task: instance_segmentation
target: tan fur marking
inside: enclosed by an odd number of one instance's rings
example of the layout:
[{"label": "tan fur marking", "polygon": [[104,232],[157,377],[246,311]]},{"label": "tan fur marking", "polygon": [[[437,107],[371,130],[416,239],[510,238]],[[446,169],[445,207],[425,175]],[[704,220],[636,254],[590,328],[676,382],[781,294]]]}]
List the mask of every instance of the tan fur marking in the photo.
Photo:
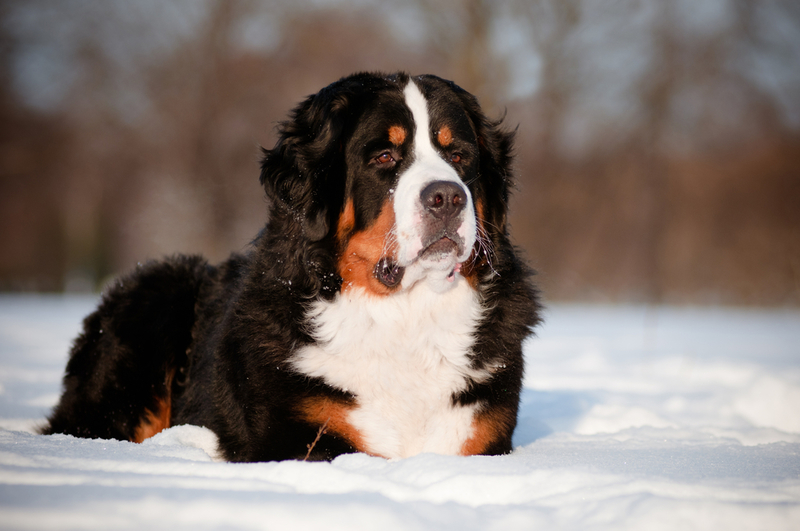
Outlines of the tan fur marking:
[{"label": "tan fur marking", "polygon": [[132,442],[139,443],[170,427],[171,415],[171,387],[175,371],[173,368],[167,375],[165,381],[166,396],[162,397],[156,397],[157,406],[154,412],[149,409],[145,409],[145,414],[136,428],[133,437]]},{"label": "tan fur marking", "polygon": [[352,233],[352,223],[349,231],[342,230],[349,223],[347,219],[353,209],[352,202],[348,201],[343,214],[344,221],[340,220],[337,232],[342,243],[347,242],[339,262],[339,273],[343,280],[342,291],[345,292],[354,287],[364,287],[368,292],[378,295],[387,295],[394,291],[378,281],[374,274],[376,264],[384,256],[393,254],[394,246],[388,240],[395,223],[394,211],[390,201],[385,202],[379,215],[372,225],[367,230]]},{"label": "tan fur marking", "polygon": [[472,421],[473,434],[462,446],[460,453],[462,455],[480,455],[485,453],[489,447],[504,435],[508,429],[510,418],[510,412],[503,409],[495,409],[491,411],[476,413]]},{"label": "tan fur marking", "polygon": [[437,136],[437,140],[439,144],[443,147],[447,147],[452,143],[453,139],[452,132],[449,127],[445,125],[438,131]]},{"label": "tan fur marking", "polygon": [[355,449],[360,452],[369,453],[365,447],[361,433],[348,421],[348,415],[353,406],[340,400],[323,397],[311,397],[302,401],[298,410],[302,419],[306,422],[320,427],[325,425],[325,431],[343,439]]},{"label": "tan fur marking", "polygon": [[406,138],[407,134],[406,130],[402,126],[394,125],[389,128],[389,138],[390,142],[396,146],[399,146],[403,144]]},{"label": "tan fur marking", "polygon": [[339,242],[345,241],[353,230],[355,225],[355,219],[354,206],[352,200],[348,200],[338,221],[337,230],[337,238]]}]

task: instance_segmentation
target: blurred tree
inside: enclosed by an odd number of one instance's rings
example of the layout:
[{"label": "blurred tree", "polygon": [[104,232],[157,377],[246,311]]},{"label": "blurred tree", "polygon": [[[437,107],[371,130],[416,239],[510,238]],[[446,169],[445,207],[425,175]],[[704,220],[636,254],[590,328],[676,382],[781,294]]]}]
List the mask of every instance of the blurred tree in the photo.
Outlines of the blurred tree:
[{"label": "blurred tree", "polygon": [[[19,106],[16,95],[11,89],[11,66],[17,44],[4,26],[0,24],[0,290],[60,289],[60,277],[64,268],[65,247],[61,232],[58,211],[61,199],[57,192],[58,160],[64,155],[63,146],[66,136],[62,125],[57,119]],[[0,4],[0,20],[6,20],[8,5]]]},{"label": "blurred tree", "polygon": [[258,146],[274,143],[273,125],[300,99],[343,75],[359,70],[431,72],[453,80],[476,95],[493,117],[508,109],[507,126],[518,128],[516,175],[520,186],[512,205],[513,236],[529,252],[549,297],[559,299],[800,304],[800,188],[800,97],[800,4],[788,0],[769,2],[730,0],[700,4],[631,0],[600,4],[583,0],[425,0],[307,3],[260,2],[255,0],[89,3],[78,0],[5,1],[0,12],[0,289],[51,289],[92,284],[143,259],[173,252],[202,252],[215,261],[243,248],[265,222],[264,196],[258,185]]}]

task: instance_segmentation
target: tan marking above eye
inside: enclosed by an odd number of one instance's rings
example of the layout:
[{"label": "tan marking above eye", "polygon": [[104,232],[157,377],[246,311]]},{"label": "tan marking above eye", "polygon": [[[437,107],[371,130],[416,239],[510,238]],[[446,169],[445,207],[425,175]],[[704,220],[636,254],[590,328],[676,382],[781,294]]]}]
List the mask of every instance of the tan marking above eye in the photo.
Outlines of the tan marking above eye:
[{"label": "tan marking above eye", "polygon": [[402,145],[405,140],[407,134],[406,131],[403,127],[398,125],[394,125],[389,128],[389,138],[390,142],[396,146]]},{"label": "tan marking above eye", "polygon": [[452,143],[453,139],[452,132],[449,127],[445,125],[437,132],[437,140],[439,144],[443,147],[447,147]]}]

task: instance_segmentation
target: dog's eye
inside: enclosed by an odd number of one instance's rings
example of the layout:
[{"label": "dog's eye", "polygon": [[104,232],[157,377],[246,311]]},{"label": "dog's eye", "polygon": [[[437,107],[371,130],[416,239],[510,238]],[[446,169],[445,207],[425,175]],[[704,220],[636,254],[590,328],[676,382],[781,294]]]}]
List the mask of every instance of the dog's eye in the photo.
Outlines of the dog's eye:
[{"label": "dog's eye", "polygon": [[455,163],[456,164],[460,164],[462,160],[462,154],[457,152],[456,152],[452,154],[450,158],[451,162]]},{"label": "dog's eye", "polygon": [[375,160],[379,165],[383,165],[388,164],[394,162],[394,159],[391,153],[392,152],[387,151],[382,153],[377,157],[376,156]]}]

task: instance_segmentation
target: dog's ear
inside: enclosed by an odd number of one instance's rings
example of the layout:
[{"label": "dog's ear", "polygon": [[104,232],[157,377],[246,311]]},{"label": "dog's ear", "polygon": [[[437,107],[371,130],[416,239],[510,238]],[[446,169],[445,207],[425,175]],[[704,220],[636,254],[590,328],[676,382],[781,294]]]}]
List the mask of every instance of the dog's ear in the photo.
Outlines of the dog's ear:
[{"label": "dog's ear", "polygon": [[463,90],[457,91],[475,128],[479,149],[479,178],[474,185],[481,188],[481,196],[489,203],[483,208],[486,228],[490,233],[494,232],[498,236],[507,234],[507,225],[508,204],[510,193],[514,186],[514,180],[511,166],[513,157],[513,145],[516,131],[506,130],[503,125],[503,118],[492,120],[486,117],[475,97]]},{"label": "dog's ear", "polygon": [[481,152],[480,172],[484,177],[481,182],[485,185],[485,195],[489,204],[486,209],[493,217],[487,220],[502,234],[506,234],[509,196],[515,184],[511,166],[513,157],[513,145],[516,132],[503,129],[503,120],[491,121],[483,117],[484,121],[479,129],[478,140]]},{"label": "dog's ear", "polygon": [[264,151],[260,180],[273,204],[273,208],[283,208],[301,222],[304,235],[312,241],[323,240],[335,224],[334,217],[341,211],[346,183],[344,156],[345,133],[357,118],[358,112],[356,108],[359,96],[381,79],[377,75],[363,74],[342,79],[324,88],[317,94],[310,96],[295,108],[290,115],[290,119],[278,125],[279,138],[273,149]]},{"label": "dog's ear", "polygon": [[309,239],[316,241],[324,238],[330,228],[328,219],[330,202],[335,200],[334,179],[331,174],[341,172],[341,134],[343,117],[341,109],[347,106],[347,102],[337,97],[334,89],[328,87],[317,94],[309,97],[293,110],[289,119],[278,126],[279,139],[272,150],[263,150],[260,181],[273,205],[273,210],[283,207],[300,222],[304,233]]}]

